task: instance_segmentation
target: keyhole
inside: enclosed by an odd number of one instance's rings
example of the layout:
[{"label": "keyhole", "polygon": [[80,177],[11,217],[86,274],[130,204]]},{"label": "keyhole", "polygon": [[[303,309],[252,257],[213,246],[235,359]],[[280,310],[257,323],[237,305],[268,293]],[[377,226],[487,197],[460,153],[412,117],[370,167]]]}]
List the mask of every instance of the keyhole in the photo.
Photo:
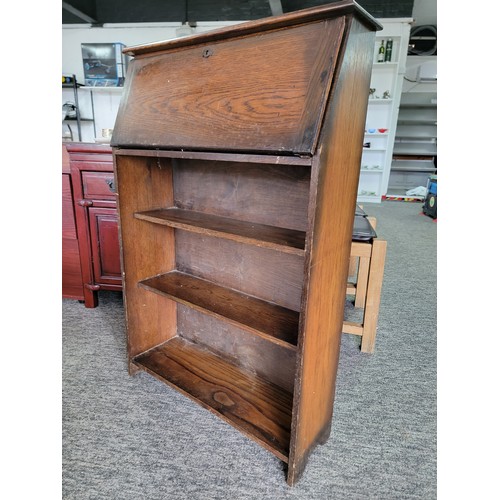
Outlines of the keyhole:
[{"label": "keyhole", "polygon": [[206,58],[210,57],[213,53],[213,51],[209,48],[207,48],[203,50],[202,56],[205,58]]}]

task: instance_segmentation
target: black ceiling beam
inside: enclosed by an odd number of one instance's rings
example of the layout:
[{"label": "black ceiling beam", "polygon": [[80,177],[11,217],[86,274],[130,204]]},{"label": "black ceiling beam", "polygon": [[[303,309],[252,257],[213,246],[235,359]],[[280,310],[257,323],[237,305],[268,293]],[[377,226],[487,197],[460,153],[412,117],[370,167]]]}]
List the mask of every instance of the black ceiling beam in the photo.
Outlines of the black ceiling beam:
[{"label": "black ceiling beam", "polygon": [[[96,25],[107,23],[185,22],[193,23],[207,21],[238,21],[253,20],[325,4],[335,0],[143,0],[139,2],[135,0],[71,0],[63,2],[63,22],[68,24],[86,22]],[[376,18],[412,17],[414,0],[358,0],[358,3]]]},{"label": "black ceiling beam", "polygon": [[63,9],[77,17],[83,21],[87,23],[96,24],[98,21],[80,10],[71,5],[67,2],[63,1],[62,3],[62,7]]}]

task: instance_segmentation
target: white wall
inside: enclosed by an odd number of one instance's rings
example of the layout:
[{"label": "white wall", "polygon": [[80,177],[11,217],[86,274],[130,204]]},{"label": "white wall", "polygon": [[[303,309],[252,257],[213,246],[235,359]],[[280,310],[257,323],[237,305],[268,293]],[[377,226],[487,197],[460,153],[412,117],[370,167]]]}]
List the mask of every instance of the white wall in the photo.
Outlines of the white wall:
[{"label": "white wall", "polygon": [[408,55],[406,62],[406,69],[405,78],[403,81],[403,85],[402,92],[437,92],[437,82],[433,83],[428,82],[424,83],[418,83],[415,81],[417,78],[418,69],[420,65],[426,62],[433,61],[437,63],[437,56],[416,56]]},{"label": "white wall", "polygon": [[[437,56],[420,56],[408,55],[406,63],[406,71],[402,92],[437,92],[437,83],[419,83],[415,82],[419,66],[428,61],[435,61],[437,64]],[[437,26],[437,0],[414,0],[413,15],[414,21],[413,26],[419,26],[430,25]]]},{"label": "white wall", "polygon": [[412,16],[415,20],[414,26],[431,25],[437,26],[437,0],[414,0],[414,4]]},{"label": "white wall", "polygon": [[[81,43],[120,42],[127,46],[131,46],[166,40],[176,37],[176,30],[181,23],[138,23],[140,24],[110,25],[105,25],[101,28],[93,28],[88,25],[63,25],[62,34],[62,68],[63,74],[75,74],[78,81],[84,81],[81,48]],[[236,24],[238,22],[205,22],[194,28],[194,34]]]}]

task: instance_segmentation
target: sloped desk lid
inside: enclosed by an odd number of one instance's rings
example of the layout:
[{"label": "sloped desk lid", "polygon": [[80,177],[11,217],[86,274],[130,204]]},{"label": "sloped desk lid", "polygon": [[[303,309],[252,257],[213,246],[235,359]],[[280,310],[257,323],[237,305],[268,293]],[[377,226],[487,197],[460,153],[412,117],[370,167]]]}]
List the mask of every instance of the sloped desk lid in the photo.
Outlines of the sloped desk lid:
[{"label": "sloped desk lid", "polygon": [[382,28],[375,20],[353,1],[349,0],[237,25],[193,36],[124,49],[125,53],[135,56],[129,67],[126,83],[113,134],[111,145],[121,147],[252,152],[313,155],[316,146],[327,101],[337,65],[342,56],[342,45],[349,28],[349,17],[354,15],[371,31]]}]

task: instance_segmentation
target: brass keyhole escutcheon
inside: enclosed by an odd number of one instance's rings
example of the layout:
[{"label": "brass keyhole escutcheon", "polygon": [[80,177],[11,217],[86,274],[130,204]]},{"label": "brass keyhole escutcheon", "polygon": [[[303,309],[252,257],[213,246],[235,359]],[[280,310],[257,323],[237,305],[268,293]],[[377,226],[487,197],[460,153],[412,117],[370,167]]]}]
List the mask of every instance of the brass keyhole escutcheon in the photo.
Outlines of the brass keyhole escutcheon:
[{"label": "brass keyhole escutcheon", "polygon": [[209,48],[205,48],[202,53],[202,56],[205,58],[207,58],[213,55],[213,50]]}]

